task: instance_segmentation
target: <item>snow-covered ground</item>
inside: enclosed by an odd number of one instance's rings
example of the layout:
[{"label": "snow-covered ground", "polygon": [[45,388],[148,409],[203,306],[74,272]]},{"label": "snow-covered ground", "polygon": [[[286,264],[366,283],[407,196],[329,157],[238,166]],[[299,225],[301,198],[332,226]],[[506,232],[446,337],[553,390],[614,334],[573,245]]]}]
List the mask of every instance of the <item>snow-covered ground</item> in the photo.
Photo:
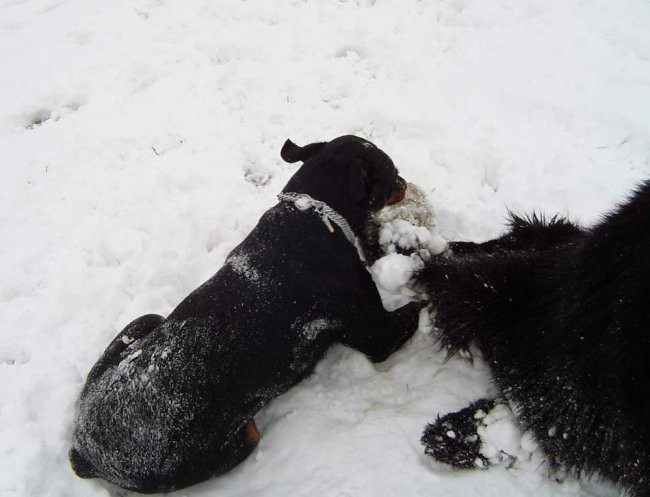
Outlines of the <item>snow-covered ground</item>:
[{"label": "snow-covered ground", "polygon": [[[404,177],[425,189],[437,214],[438,233],[448,239],[483,240],[500,234],[507,209],[564,213],[585,224],[593,223],[642,178],[650,176],[650,3],[643,0],[177,0],[0,0],[0,381],[0,497],[94,497],[116,495],[99,481],[78,480],[66,462],[74,402],[87,372],[112,337],[131,319],[147,312],[166,313],[221,265],[227,253],[248,233],[297,166],[281,162],[278,150],[288,136],[299,144],[354,133],[372,140],[392,156]],[[228,474],[177,494],[190,496],[337,497],[416,496],[616,496],[606,483],[552,482],[536,464],[469,472],[454,471],[428,459],[418,441],[424,425],[440,414],[460,407],[491,389],[485,366],[446,359],[433,347],[424,326],[407,346],[378,368],[357,353],[338,345],[330,351],[313,376],[273,402],[257,418],[264,437],[254,455]]]}]

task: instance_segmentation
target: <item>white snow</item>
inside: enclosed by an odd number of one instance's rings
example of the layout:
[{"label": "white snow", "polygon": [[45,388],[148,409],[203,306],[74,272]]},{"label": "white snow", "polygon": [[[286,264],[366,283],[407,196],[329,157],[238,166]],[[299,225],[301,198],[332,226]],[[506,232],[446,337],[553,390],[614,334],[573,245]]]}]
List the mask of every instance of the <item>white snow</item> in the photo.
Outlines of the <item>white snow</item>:
[{"label": "white snow", "polygon": [[[111,0],[6,0],[0,2],[0,172],[0,495],[4,497],[95,497],[121,494],[98,481],[78,480],[67,463],[74,403],[87,373],[111,339],[132,319],[146,313],[167,313],[223,264],[226,256],[254,225],[298,166],[282,163],[278,152],[288,136],[299,144],[354,133],[372,140],[392,157],[404,178],[422,187],[433,206],[439,238],[482,241],[502,233],[506,211],[563,213],[585,224],[594,222],[650,171],[650,4],[645,0],[346,0]],[[553,482],[536,466],[458,473],[425,457],[418,440],[426,422],[493,391],[485,365],[443,359],[423,327],[408,345],[379,367],[340,345],[332,349],[312,376],[273,402],[257,418],[263,436],[255,454],[227,475],[177,493],[188,496],[468,496],[601,496],[618,494],[605,483]]]},{"label": "white snow", "polygon": [[322,318],[318,318],[307,323],[302,326],[299,333],[305,338],[309,340],[315,339],[321,332],[325,330],[334,328],[336,325],[336,323]]},{"label": "white snow", "polygon": [[235,272],[245,277],[253,283],[259,282],[261,276],[255,267],[250,264],[249,255],[238,250],[237,253],[231,255],[226,259],[226,263],[231,265]]},{"label": "white snow", "polygon": [[491,411],[481,418],[483,424],[479,426],[477,431],[481,439],[481,453],[493,464],[502,464],[507,467],[520,468],[532,459],[538,469],[542,467],[543,461],[542,454],[537,452],[537,447],[530,432],[522,433],[514,418],[510,409],[503,404],[497,404]]}]

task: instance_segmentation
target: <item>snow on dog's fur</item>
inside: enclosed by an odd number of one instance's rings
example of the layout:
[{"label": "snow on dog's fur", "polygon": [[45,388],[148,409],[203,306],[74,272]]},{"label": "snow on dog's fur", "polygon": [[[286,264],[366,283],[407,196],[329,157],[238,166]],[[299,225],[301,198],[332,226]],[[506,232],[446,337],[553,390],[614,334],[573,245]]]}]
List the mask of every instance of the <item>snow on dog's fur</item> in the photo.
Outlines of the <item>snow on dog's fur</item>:
[{"label": "snow on dog's fur", "polygon": [[[416,278],[435,308],[435,325],[439,341],[452,353],[476,346],[490,365],[495,382],[523,430],[529,430],[545,456],[552,471],[565,471],[576,476],[596,475],[610,479],[635,497],[650,496],[650,213],[650,182],[644,183],[628,200],[592,229],[583,229],[558,216],[549,220],[536,216],[526,218],[512,217],[510,231],[499,239],[480,244],[453,242],[447,254],[430,260]],[[442,417],[427,427],[422,439],[428,453],[442,461],[461,467],[483,466],[488,460],[481,455],[479,410],[489,404],[479,401],[463,411]],[[463,433],[450,443],[446,433]]]}]

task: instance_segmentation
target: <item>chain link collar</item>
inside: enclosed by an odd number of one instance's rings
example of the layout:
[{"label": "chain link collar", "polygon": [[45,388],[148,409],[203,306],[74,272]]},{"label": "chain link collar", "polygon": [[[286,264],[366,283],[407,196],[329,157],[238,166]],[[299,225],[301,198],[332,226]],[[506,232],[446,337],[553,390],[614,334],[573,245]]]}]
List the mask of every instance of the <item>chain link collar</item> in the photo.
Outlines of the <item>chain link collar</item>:
[{"label": "chain link collar", "polygon": [[306,194],[290,192],[283,192],[278,195],[279,200],[293,203],[298,210],[303,211],[311,209],[318,214],[330,233],[334,233],[334,229],[330,221],[334,222],[341,230],[347,239],[355,248],[362,263],[366,265],[366,259],[359,240],[354,233],[345,218],[338,213],[324,202],[317,200]]}]

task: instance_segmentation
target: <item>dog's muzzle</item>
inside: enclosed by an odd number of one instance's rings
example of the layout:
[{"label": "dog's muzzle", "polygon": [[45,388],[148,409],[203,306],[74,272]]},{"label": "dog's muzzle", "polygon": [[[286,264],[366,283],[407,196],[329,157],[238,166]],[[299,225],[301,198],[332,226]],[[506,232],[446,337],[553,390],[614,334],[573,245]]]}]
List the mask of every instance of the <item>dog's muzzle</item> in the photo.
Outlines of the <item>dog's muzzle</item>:
[{"label": "dog's muzzle", "polygon": [[394,189],[390,196],[385,205],[388,206],[396,204],[400,202],[404,199],[407,187],[406,181],[399,175],[396,180]]}]

